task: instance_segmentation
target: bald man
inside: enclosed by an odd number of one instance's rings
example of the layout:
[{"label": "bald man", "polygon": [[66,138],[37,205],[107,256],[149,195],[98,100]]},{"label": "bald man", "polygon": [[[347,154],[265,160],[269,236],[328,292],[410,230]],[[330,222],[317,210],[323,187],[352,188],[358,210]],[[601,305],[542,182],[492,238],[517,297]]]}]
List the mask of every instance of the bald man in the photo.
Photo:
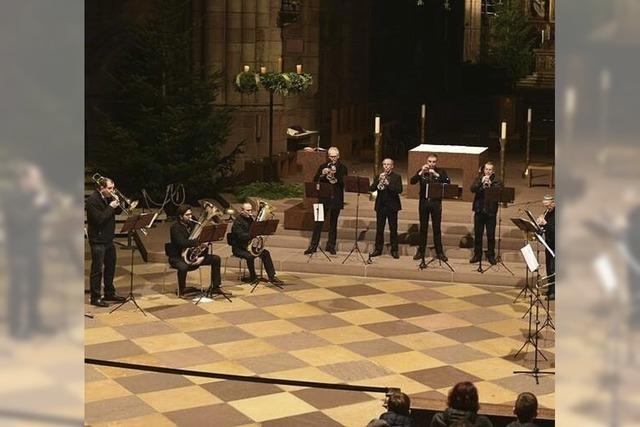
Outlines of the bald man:
[{"label": "bald man", "polygon": [[399,259],[398,246],[398,212],[401,208],[400,195],[403,189],[401,176],[397,173],[393,171],[394,167],[394,161],[389,158],[383,160],[382,165],[383,171],[378,177],[374,177],[373,181],[370,187],[370,191],[377,191],[377,196],[375,204],[376,217],[377,221],[376,231],[375,246],[374,251],[370,253],[370,257],[381,256],[384,243],[384,233],[385,223],[388,222],[390,231],[391,251],[392,258]]}]

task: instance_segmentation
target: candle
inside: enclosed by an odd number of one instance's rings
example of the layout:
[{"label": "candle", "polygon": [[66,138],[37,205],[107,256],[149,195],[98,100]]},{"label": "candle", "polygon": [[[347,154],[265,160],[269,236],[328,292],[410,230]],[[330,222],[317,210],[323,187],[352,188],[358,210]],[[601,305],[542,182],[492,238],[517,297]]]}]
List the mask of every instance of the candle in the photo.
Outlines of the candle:
[{"label": "candle", "polygon": [[374,127],[374,133],[376,134],[380,133],[380,116],[375,116]]},{"label": "candle", "polygon": [[426,106],[427,105],[423,104],[421,106],[421,118],[425,118],[426,116]]},{"label": "candle", "polygon": [[297,74],[301,74],[302,72],[302,64],[297,64],[296,66],[296,70]]},{"label": "candle", "polygon": [[266,74],[267,70],[267,68],[263,66],[264,67],[260,67],[260,73],[262,74]]},{"label": "candle", "polygon": [[574,87],[570,87],[566,89],[565,94],[565,113],[568,115],[573,115],[575,111],[576,107],[576,92]]},{"label": "candle", "polygon": [[530,123],[531,123],[532,115],[532,109],[530,108],[528,108],[527,115],[527,122]]},{"label": "candle", "polygon": [[545,32],[544,28],[541,32],[541,45],[543,45],[545,40]]},{"label": "candle", "polygon": [[243,69],[245,73],[246,72],[249,72],[250,68],[248,65],[244,65]]},{"label": "candle", "polygon": [[506,139],[507,123],[504,121],[502,121],[501,126],[501,139]]},{"label": "candle", "polygon": [[279,57],[278,60],[278,68],[277,68],[279,73],[282,73],[282,57]]}]

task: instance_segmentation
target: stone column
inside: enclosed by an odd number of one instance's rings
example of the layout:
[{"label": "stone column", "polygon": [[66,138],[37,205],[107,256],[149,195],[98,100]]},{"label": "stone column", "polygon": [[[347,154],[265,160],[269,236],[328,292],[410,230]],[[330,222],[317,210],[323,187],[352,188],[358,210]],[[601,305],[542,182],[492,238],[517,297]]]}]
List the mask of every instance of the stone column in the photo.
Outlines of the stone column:
[{"label": "stone column", "polygon": [[481,19],[481,0],[465,0],[465,15],[464,20],[465,24],[464,35],[464,40],[463,61],[468,61],[474,63],[478,62],[480,54]]}]

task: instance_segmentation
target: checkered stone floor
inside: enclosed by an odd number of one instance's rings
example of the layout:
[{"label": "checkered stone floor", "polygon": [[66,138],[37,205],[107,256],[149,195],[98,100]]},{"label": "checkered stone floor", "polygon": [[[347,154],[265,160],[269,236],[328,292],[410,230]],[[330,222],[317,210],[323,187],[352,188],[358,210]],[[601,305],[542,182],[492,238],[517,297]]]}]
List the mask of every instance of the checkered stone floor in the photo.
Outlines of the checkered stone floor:
[{"label": "checkered stone floor", "polygon": [[[86,320],[85,340],[87,357],[221,373],[360,385],[398,387],[411,396],[444,399],[450,386],[463,379],[476,383],[483,403],[510,404],[521,391],[533,391],[543,407],[554,408],[554,376],[541,377],[539,386],[529,375],[514,375],[512,371],[533,368],[533,354],[531,345],[515,360],[513,355],[523,343],[528,323],[522,317],[529,305],[523,300],[512,303],[519,290],[501,287],[399,280],[364,279],[351,276],[280,274],[286,284],[283,290],[260,285],[252,295],[249,285],[239,285],[235,273],[226,274],[223,286],[234,293],[232,304],[222,299],[197,305],[174,296],[175,271],[167,272],[167,293],[161,295],[162,268],[161,264],[135,265],[135,292],[139,303],[146,311],[146,317],[130,303],[114,313],[86,305],[96,318]],[[215,426],[304,426],[362,426],[382,412],[382,394],[338,391],[177,376],[86,365],[86,423],[93,425],[206,425],[215,420]],[[549,361],[541,360],[540,369],[554,369],[555,338],[552,329],[541,332],[540,347]],[[128,268],[118,267],[117,287],[125,295],[129,284]]]}]

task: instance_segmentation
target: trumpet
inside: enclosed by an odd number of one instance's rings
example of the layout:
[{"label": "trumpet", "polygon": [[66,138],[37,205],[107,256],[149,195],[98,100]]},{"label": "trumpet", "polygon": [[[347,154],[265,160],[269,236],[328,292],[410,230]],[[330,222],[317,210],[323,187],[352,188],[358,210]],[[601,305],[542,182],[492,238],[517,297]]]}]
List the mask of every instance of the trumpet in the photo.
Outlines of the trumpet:
[{"label": "trumpet", "polygon": [[386,189],[389,184],[388,176],[389,174],[385,172],[384,172],[379,175],[379,179],[377,187],[379,191]]},{"label": "trumpet", "polygon": [[[110,195],[117,201],[122,210],[125,215],[130,216],[133,214],[133,210],[138,204],[138,200],[132,200],[128,198],[123,194],[116,188],[114,190],[110,191]],[[101,179],[106,177],[104,177],[98,173],[92,174],[92,179],[99,188]]]},{"label": "trumpet", "polygon": [[332,184],[336,184],[338,179],[334,176],[337,170],[335,164],[331,162],[329,162],[324,169],[328,171],[327,172],[322,174],[327,180],[328,182]]},{"label": "trumpet", "polygon": [[485,189],[490,187],[491,185],[491,179],[490,177],[485,175],[482,179],[482,185]]}]

